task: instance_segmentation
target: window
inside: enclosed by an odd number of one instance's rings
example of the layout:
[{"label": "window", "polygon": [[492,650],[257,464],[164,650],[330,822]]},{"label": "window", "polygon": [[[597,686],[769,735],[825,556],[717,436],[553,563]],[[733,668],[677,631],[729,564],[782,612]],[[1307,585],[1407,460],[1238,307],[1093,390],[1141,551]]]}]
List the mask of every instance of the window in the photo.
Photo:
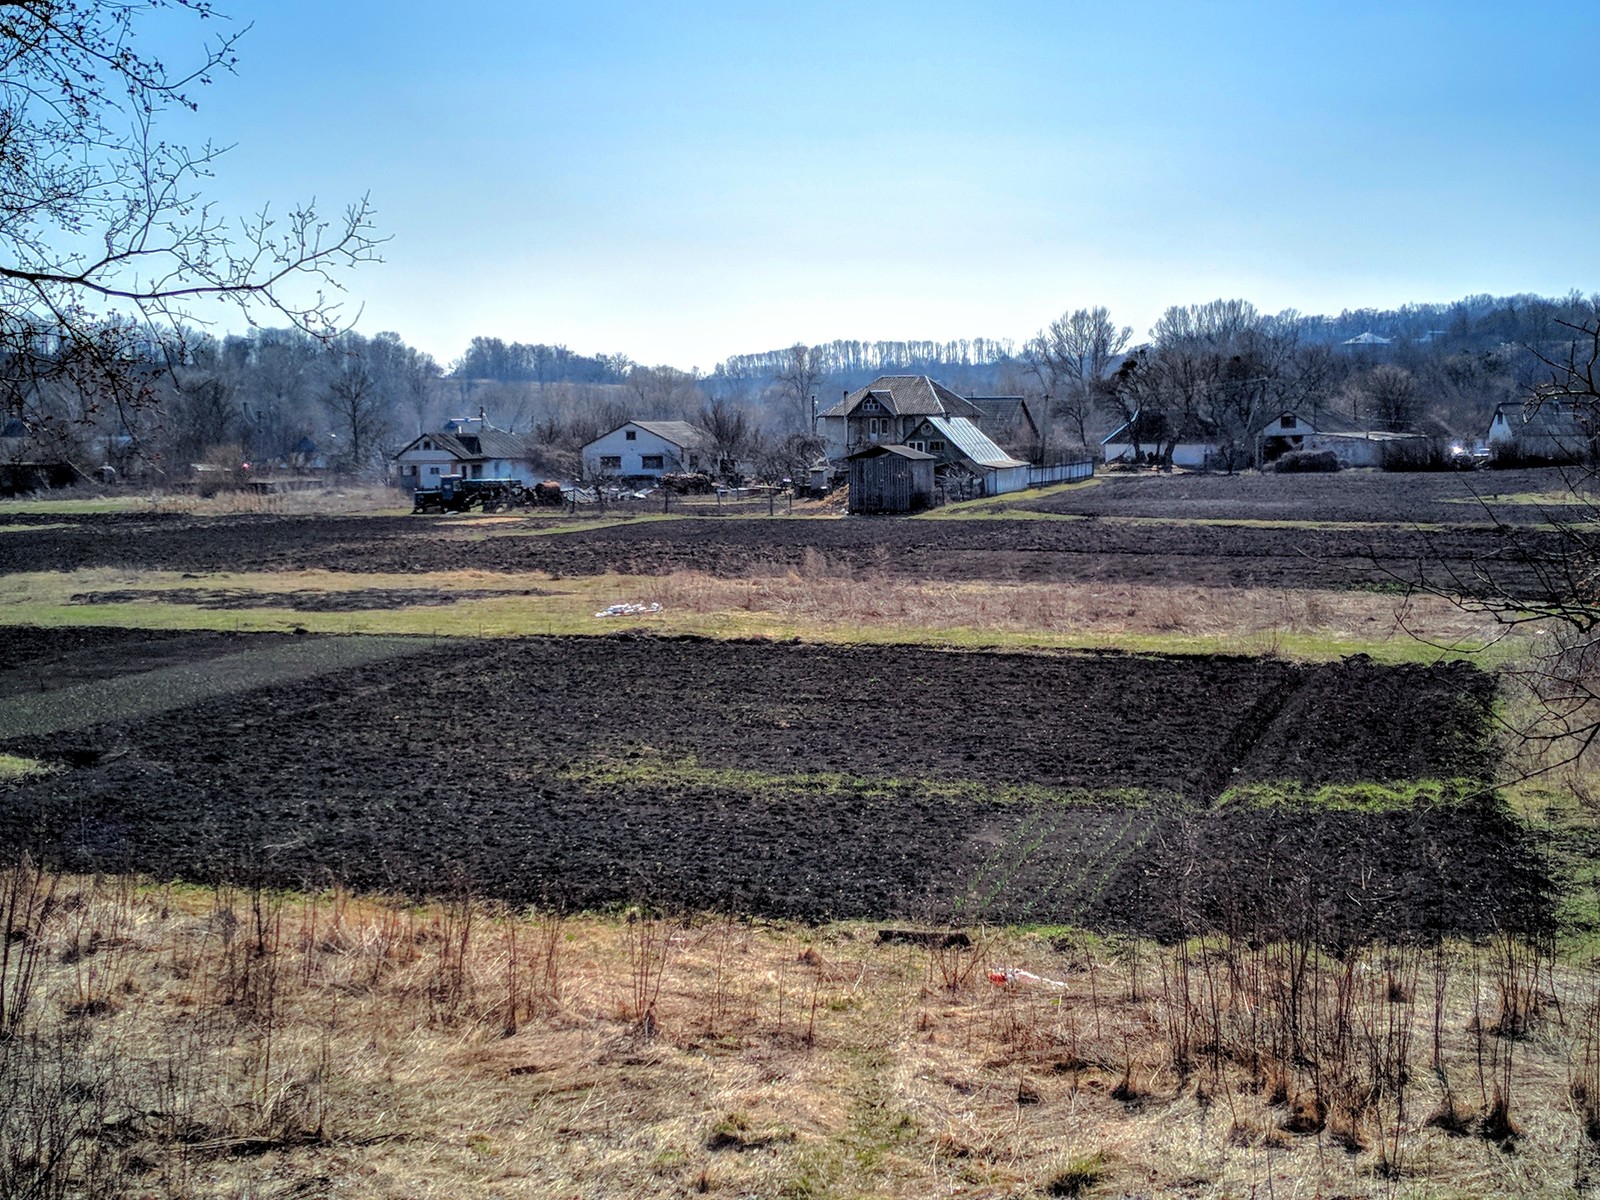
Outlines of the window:
[{"label": "window", "polygon": [[475,479],[482,478],[483,474],[483,468],[482,464],[473,464],[471,467],[471,477]]},{"label": "window", "polygon": [[431,476],[440,476],[440,466],[435,465],[428,468],[428,474]]},{"label": "window", "polygon": [[599,468],[603,471],[616,471],[621,469],[621,456],[601,456],[599,460]]},{"label": "window", "polygon": [[1293,428],[1295,424],[1295,417],[1291,414],[1284,414],[1281,418],[1280,424],[1281,428],[1288,429]]},{"label": "window", "polygon": [[908,443],[909,448],[918,451],[925,451],[926,447],[923,441],[917,440],[919,441],[912,441]]},{"label": "window", "polygon": [[937,454],[945,452],[945,442],[940,440],[929,441],[927,448],[928,452]]},{"label": "window", "polygon": [[641,457],[641,469],[646,470],[664,470],[664,455],[645,455]]},{"label": "window", "polygon": [[433,448],[431,441],[425,439],[421,445],[421,449],[425,451],[431,451]]},{"label": "window", "polygon": [[628,441],[635,441],[637,436],[636,431],[632,430],[627,430],[625,434],[625,439]]}]

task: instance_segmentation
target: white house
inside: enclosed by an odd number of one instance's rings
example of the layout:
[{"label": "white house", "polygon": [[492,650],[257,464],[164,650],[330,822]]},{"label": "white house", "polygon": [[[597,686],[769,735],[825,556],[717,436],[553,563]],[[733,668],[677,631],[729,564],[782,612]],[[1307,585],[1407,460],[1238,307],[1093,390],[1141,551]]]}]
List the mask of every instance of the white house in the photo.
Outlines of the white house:
[{"label": "white house", "polygon": [[441,476],[454,474],[469,478],[513,478],[531,485],[544,473],[526,437],[492,428],[481,409],[478,418],[458,418],[445,423],[441,430],[418,435],[394,456],[401,488],[409,491],[437,487]]},{"label": "white house", "polygon": [[1105,463],[1152,462],[1170,444],[1172,449],[1171,462],[1173,466],[1190,469],[1211,469],[1217,453],[1215,431],[1197,418],[1184,418],[1174,437],[1172,421],[1166,414],[1147,414],[1135,413],[1134,419],[1116,428],[1101,441],[1101,449]]},{"label": "white house", "polygon": [[1487,435],[1487,442],[1499,455],[1557,462],[1577,462],[1585,460],[1591,452],[1591,439],[1575,405],[1549,398],[1536,401],[1502,403],[1496,407]]},{"label": "white house", "polygon": [[583,448],[584,473],[587,478],[605,477],[659,479],[663,474],[711,470],[714,466],[704,433],[685,421],[646,421],[632,420],[587,444]]}]

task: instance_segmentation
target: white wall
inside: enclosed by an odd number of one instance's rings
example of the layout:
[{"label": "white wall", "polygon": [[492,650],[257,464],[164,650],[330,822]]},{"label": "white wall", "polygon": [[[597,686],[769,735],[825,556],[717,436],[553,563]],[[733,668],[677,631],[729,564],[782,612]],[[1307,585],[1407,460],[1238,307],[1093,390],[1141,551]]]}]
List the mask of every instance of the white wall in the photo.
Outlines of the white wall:
[{"label": "white wall", "polygon": [[[586,445],[583,452],[585,474],[591,476],[598,474],[659,478],[662,474],[697,469],[703,465],[700,452],[696,450],[686,452],[675,444],[646,429],[631,423]],[[657,455],[663,460],[660,466],[644,466],[644,459]],[[602,458],[615,458],[621,465],[602,467]]]}]

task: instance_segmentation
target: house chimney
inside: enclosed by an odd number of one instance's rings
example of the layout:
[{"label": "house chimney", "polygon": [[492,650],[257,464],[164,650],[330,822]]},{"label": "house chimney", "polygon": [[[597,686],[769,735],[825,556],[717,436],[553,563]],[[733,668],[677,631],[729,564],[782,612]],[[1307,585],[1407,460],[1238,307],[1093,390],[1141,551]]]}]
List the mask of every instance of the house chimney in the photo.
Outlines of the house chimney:
[{"label": "house chimney", "polygon": [[478,421],[480,428],[480,433],[486,425],[486,410],[481,404],[480,406],[478,417]]}]

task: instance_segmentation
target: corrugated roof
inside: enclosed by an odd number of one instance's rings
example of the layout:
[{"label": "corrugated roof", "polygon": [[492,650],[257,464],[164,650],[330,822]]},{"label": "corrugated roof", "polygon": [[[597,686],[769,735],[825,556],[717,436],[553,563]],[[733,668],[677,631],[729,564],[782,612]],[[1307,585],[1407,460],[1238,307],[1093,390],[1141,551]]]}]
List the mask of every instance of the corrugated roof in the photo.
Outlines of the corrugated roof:
[{"label": "corrugated roof", "polygon": [[1025,397],[1019,396],[972,396],[967,398],[970,404],[978,409],[983,420],[997,427],[1010,427],[1025,423],[1032,425],[1032,420]]},{"label": "corrugated roof", "polygon": [[705,434],[687,421],[634,420],[629,423],[654,434],[682,448],[701,445],[705,440]]},{"label": "corrugated roof", "polygon": [[930,417],[926,421],[937,430],[968,460],[983,467],[998,468],[1025,466],[1024,462],[1010,457],[969,419],[964,417]]},{"label": "corrugated roof", "polygon": [[903,445],[897,444],[879,444],[862,449],[846,456],[848,460],[880,456],[886,454],[892,454],[913,461],[931,460],[937,456]]},{"label": "corrugated roof", "polygon": [[848,416],[870,395],[879,400],[892,415],[976,417],[982,415],[977,408],[952,390],[924,375],[880,376],[866,386],[851,393],[819,415],[829,417]]}]

